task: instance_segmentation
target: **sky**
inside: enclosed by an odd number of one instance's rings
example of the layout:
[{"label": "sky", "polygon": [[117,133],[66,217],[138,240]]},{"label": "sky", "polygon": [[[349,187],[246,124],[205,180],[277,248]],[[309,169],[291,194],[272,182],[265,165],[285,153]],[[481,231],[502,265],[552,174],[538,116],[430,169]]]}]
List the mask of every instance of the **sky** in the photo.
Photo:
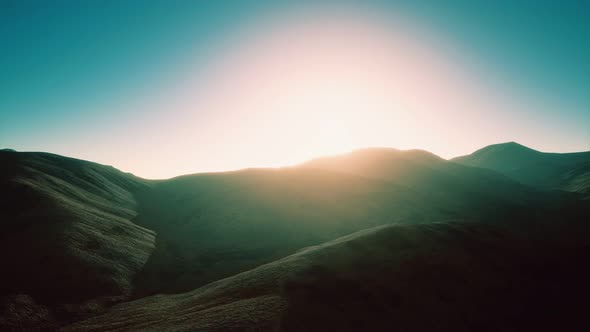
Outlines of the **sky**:
[{"label": "sky", "polygon": [[148,178],[166,178],[188,173],[292,165],[319,156],[372,146],[427,150],[446,158],[467,154],[489,144],[514,141],[542,151],[563,152],[590,150],[590,1],[475,0],[421,1],[179,1],[62,1],[0,0],[0,147],[26,151],[45,151],[103,163]]}]

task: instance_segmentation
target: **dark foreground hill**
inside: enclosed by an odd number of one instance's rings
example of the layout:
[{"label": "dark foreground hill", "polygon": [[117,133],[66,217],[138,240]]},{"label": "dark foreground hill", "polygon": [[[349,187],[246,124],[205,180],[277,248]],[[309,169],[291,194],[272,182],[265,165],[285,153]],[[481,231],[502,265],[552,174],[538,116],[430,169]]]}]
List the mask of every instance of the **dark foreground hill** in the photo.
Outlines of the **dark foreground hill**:
[{"label": "dark foreground hill", "polygon": [[107,166],[46,153],[20,153],[8,151],[0,151],[0,250],[1,274],[0,281],[0,329],[35,327],[53,328],[64,322],[95,312],[103,306],[125,298],[130,292],[133,276],[142,268],[154,247],[155,237],[153,232],[136,225],[131,221],[136,215],[137,203],[134,198],[135,193],[149,189],[145,181]]},{"label": "dark foreground hill", "polygon": [[564,153],[547,153],[538,151],[513,142],[491,145],[476,151],[471,154],[453,159],[455,162],[470,166],[486,168],[500,172],[518,181],[536,188],[549,189],[555,188],[580,193],[587,197],[590,192],[590,152]]},{"label": "dark foreground hill", "polygon": [[383,226],[363,231],[320,245],[304,249],[290,256],[184,294],[155,296],[117,305],[103,315],[66,327],[63,331],[557,331],[588,331],[590,324],[586,319],[585,304],[590,293],[590,270],[586,264],[587,242],[568,241],[568,243],[542,242],[521,237],[506,230],[483,224],[451,222],[424,224]]}]

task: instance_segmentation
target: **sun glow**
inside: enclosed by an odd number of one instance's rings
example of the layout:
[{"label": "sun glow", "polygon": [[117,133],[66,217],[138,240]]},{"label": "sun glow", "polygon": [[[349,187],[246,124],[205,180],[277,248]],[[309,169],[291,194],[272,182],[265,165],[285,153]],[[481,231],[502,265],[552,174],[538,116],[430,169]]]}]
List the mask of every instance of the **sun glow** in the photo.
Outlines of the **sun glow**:
[{"label": "sun glow", "polygon": [[[137,135],[137,146],[145,146],[145,139],[150,139],[149,149],[159,149],[154,162],[158,168],[171,171],[158,177],[204,171],[221,171],[252,167],[274,167],[291,165],[323,155],[342,153],[361,147],[386,146],[403,149],[422,148],[448,157],[459,151],[471,151],[481,146],[482,141],[491,143],[519,139],[506,125],[524,120],[515,120],[522,105],[513,105],[509,98],[502,98],[482,78],[449,42],[411,21],[382,16],[374,13],[345,12],[338,14],[319,13],[312,15],[296,14],[263,20],[240,31],[205,64],[198,60],[194,71],[187,68],[185,79],[157,101],[150,99],[152,121],[147,111],[138,132],[150,132],[149,137],[142,139]],[[491,124],[503,130],[481,131]],[[477,142],[464,138],[478,137]],[[518,130],[523,136],[532,134]],[[130,158],[125,154],[118,159]]]},{"label": "sun glow", "polygon": [[433,133],[421,131],[425,121],[436,123],[438,117],[432,110],[452,115],[464,110],[465,99],[454,90],[458,85],[464,93],[471,89],[459,76],[451,62],[445,62],[443,48],[427,42],[418,29],[409,27],[400,22],[393,25],[375,23],[374,18],[358,15],[351,16],[323,17],[316,19],[274,22],[271,29],[267,26],[251,29],[249,38],[244,38],[216,62],[205,76],[210,79],[195,96],[189,108],[195,110],[194,121],[199,121],[198,109],[213,110],[214,118],[208,118],[210,134],[202,133],[203,137],[222,135],[227,143],[218,150],[243,156],[244,163],[225,167],[234,168],[250,166],[278,166],[291,164],[322,155],[345,152],[360,147],[390,145],[402,148],[420,146],[420,140]]}]

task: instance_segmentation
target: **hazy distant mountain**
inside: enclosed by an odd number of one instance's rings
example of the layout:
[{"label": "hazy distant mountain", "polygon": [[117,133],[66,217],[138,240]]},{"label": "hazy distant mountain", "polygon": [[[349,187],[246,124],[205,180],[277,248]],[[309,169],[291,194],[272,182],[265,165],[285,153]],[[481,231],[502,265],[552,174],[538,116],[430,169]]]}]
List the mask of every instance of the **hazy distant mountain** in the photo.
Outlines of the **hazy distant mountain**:
[{"label": "hazy distant mountain", "polygon": [[325,157],[306,162],[300,167],[315,169],[322,169],[347,174],[352,174],[364,177],[383,180],[417,190],[425,193],[431,197],[443,200],[446,206],[451,206],[455,204],[479,204],[489,207],[496,199],[524,203],[536,198],[537,193],[528,187],[516,185],[515,181],[497,173],[461,165],[443,159],[429,152],[418,150],[412,150],[404,151],[386,148],[370,148],[355,151],[344,155]]},{"label": "hazy distant mountain", "polygon": [[[202,325],[242,328],[240,320],[249,312],[241,312],[242,304],[255,311],[261,304],[269,313],[247,316],[263,328],[275,324],[277,315],[283,316],[284,330],[291,329],[292,321],[310,312],[298,312],[317,299],[305,292],[259,299],[249,279],[233,283],[254,272],[236,275],[267,263],[286,273],[301,273],[285,266],[280,259],[308,246],[317,245],[357,231],[387,224],[426,224],[443,221],[445,226],[416,226],[375,233],[392,235],[392,244],[409,241],[413,243],[406,259],[396,251],[375,258],[340,249],[358,242],[345,240],[293,256],[312,262],[318,257],[333,257],[334,263],[365,271],[371,275],[395,278],[399,270],[425,263],[412,253],[424,249],[438,261],[437,250],[451,262],[465,255],[504,256],[510,265],[505,272],[486,271],[502,280],[518,272],[510,257],[518,250],[492,253],[485,249],[490,227],[515,236],[541,239],[549,237],[555,242],[577,243],[587,235],[585,227],[589,215],[588,206],[574,194],[539,191],[494,171],[450,162],[424,151],[403,151],[391,149],[364,149],[344,155],[316,159],[298,166],[279,169],[250,169],[233,172],[197,174],[157,181],[144,180],[105,165],[44,153],[0,152],[0,227],[0,257],[4,268],[0,278],[0,329],[41,328],[49,329],[99,313],[109,305],[160,293],[177,293],[191,291],[199,287],[208,294],[193,304],[191,294],[150,298],[136,302],[153,315],[195,304],[185,312],[191,317],[195,309]],[[573,188],[586,186],[588,164],[580,164],[563,176]],[[442,269],[443,280],[436,287],[461,287],[445,283],[450,278],[465,278],[466,268],[448,274]],[[331,290],[333,275],[317,281],[312,275],[310,288]],[[135,321],[144,313],[124,311],[130,327],[141,330],[148,327]],[[230,292],[245,302],[235,303],[219,298],[217,292]],[[399,264],[395,272],[380,270],[392,259]],[[467,293],[486,286],[491,279],[481,279],[482,283],[467,289]],[[368,274],[353,277],[373,288]],[[260,279],[285,280],[278,271]],[[284,302],[298,303],[293,311],[284,312]],[[428,278],[415,285],[418,290],[433,282]],[[358,304],[342,301],[346,313]],[[179,330],[194,323],[176,321]],[[391,245],[378,240],[373,250]],[[447,254],[447,240],[455,243]],[[334,287],[346,286],[335,279]],[[336,316],[328,310],[325,319]],[[172,322],[160,317],[163,325]],[[330,256],[333,250],[344,253]],[[300,268],[315,268],[307,263]],[[317,262],[320,268],[328,262]]]},{"label": "hazy distant mountain", "polygon": [[514,142],[491,145],[465,156],[454,158],[453,161],[466,165],[491,169],[502,173],[516,180],[534,187],[546,189],[555,188],[587,194],[590,189],[589,181],[590,175],[588,167],[590,160],[590,152],[566,153],[545,153],[524,146]]},{"label": "hazy distant mountain", "polygon": [[587,281],[590,271],[585,262],[585,254],[577,244],[571,243],[566,247],[544,242],[537,243],[484,224],[451,222],[414,225],[389,225],[366,230],[320,245],[308,248],[280,260],[211,284],[185,294],[149,297],[117,306],[105,314],[70,326],[67,330],[86,331],[101,331],[106,327],[111,331],[417,331],[550,331],[554,330],[585,331],[590,327],[585,318],[585,303],[590,291]]},{"label": "hazy distant mountain", "polygon": [[134,194],[149,187],[145,181],[107,166],[45,153],[20,153],[8,151],[0,151],[0,250],[2,269],[0,280],[0,329],[23,327],[50,327],[97,310],[102,306],[121,300],[131,289],[132,278],[147,260],[154,247],[155,234],[133,223],[137,205]]}]

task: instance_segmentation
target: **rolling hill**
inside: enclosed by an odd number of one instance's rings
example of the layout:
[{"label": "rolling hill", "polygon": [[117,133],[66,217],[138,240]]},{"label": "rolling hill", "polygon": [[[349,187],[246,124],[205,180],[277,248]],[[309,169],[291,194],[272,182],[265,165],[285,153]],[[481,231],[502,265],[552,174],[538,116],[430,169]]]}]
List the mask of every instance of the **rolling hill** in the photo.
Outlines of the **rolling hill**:
[{"label": "rolling hill", "polygon": [[561,189],[572,192],[576,192],[582,194],[586,199],[590,199],[590,161],[577,164],[576,166],[565,172],[561,176],[560,183],[561,181]]},{"label": "rolling hill", "polygon": [[[492,170],[461,165],[420,150],[362,149],[345,155],[320,158],[297,166],[277,169],[248,169],[231,172],[194,174],[156,181],[142,179],[108,166],[46,153],[0,151],[0,217],[0,256],[6,268],[0,278],[0,329],[42,329],[49,330],[102,313],[113,304],[122,302],[118,308],[144,303],[155,305],[145,310],[164,324],[178,324],[180,330],[184,323],[167,321],[155,307],[192,311],[208,310],[213,315],[225,315],[243,305],[255,309],[262,305],[269,314],[233,311],[238,319],[246,317],[262,329],[276,325],[278,316],[288,331],[294,318],[283,307],[306,292],[284,295],[292,286],[258,296],[247,296],[238,303],[221,299],[228,307],[218,307],[218,292],[236,292],[235,296],[257,293],[249,288],[250,279],[229,284],[257,271],[292,271],[284,262],[306,260],[340,248],[352,238],[383,239],[375,242],[375,254],[388,247],[389,236],[375,238],[366,234],[390,234],[393,242],[402,241],[405,233],[424,240],[423,249],[435,251],[457,240],[452,253],[474,250],[473,255],[481,254],[476,247],[461,247],[478,240],[486,242],[496,228],[524,241],[522,246],[532,241],[559,242],[559,248],[581,241],[587,234],[585,226],[589,213],[587,204],[576,195],[534,189]],[[332,258],[354,269],[362,265],[361,258],[347,249]],[[191,310],[189,299],[207,289],[214,290],[210,299],[216,303],[198,302]],[[588,170],[583,165],[569,172],[571,186],[584,186],[579,176]],[[198,316],[204,313],[193,314],[213,324],[243,324],[220,316]],[[383,262],[367,257],[366,273],[375,274]],[[329,290],[333,275],[324,280],[308,281]],[[518,249],[490,254],[510,260]],[[366,229],[375,229],[326,245],[321,244]],[[312,265],[292,270],[296,275],[314,269]],[[516,245],[519,241],[500,240],[497,246]],[[552,252],[538,245],[543,260]],[[512,262],[505,277],[512,276],[517,264]],[[132,318],[121,318],[130,321],[130,327],[141,329]],[[395,269],[404,267],[418,258],[411,258]],[[415,240],[410,251],[422,250]],[[281,277],[279,285],[289,285],[288,280]],[[374,228],[397,223],[394,228]],[[315,249],[300,251],[304,247],[319,246]],[[354,276],[364,281],[370,275]],[[173,325],[155,325],[172,329]],[[441,226],[427,226],[435,221]]]},{"label": "rolling hill", "polygon": [[519,186],[512,180],[497,173],[456,164],[443,159],[429,152],[418,150],[410,150],[404,151],[386,148],[370,148],[359,150],[343,155],[319,158],[302,164],[302,168],[321,169],[346,174],[352,174],[368,178],[378,179],[413,189],[428,195],[430,199],[438,200],[446,206],[466,207],[491,208],[493,204],[499,201],[503,203],[524,204],[533,203],[540,197],[536,191],[524,186]]},{"label": "rolling hill", "polygon": [[53,328],[68,321],[80,318],[98,311],[103,307],[128,296],[135,273],[141,269],[154,248],[155,234],[151,231],[138,226],[132,222],[136,215],[137,203],[133,195],[149,188],[149,184],[145,181],[107,166],[46,153],[20,153],[0,150],[0,228],[0,260],[3,266],[0,287],[0,329],[35,327]]},{"label": "rolling hill", "polygon": [[[413,223],[446,220],[464,220],[484,222],[517,224],[542,218],[530,210],[542,211],[548,197],[495,172],[458,165],[424,152],[370,149],[323,161],[321,166],[315,161],[294,167],[278,169],[251,169],[233,172],[189,175],[160,182],[139,198],[139,215],[135,222],[158,233],[156,250],[138,278],[135,296],[187,291],[284,256],[302,247],[318,244],[362,229],[395,222]],[[327,167],[330,163],[334,165],[364,165],[353,172]]]},{"label": "rolling hill", "polygon": [[590,160],[590,152],[564,153],[550,153],[542,152],[526,147],[515,142],[510,142],[487,146],[468,155],[452,159],[452,161],[465,165],[490,169],[504,174],[522,183],[541,189],[559,189],[581,193],[588,197],[590,172],[589,168]]},{"label": "rolling hill", "polygon": [[580,243],[570,242],[566,247],[548,242],[536,242],[489,225],[474,223],[449,222],[424,224],[387,225],[361,231],[324,244],[303,249],[290,256],[184,294],[154,296],[117,305],[103,315],[65,327],[64,331],[356,331],[525,331],[552,331],[556,330],[585,331],[590,327],[585,319],[584,303],[590,291],[587,281],[590,271],[583,263],[585,254]]}]

